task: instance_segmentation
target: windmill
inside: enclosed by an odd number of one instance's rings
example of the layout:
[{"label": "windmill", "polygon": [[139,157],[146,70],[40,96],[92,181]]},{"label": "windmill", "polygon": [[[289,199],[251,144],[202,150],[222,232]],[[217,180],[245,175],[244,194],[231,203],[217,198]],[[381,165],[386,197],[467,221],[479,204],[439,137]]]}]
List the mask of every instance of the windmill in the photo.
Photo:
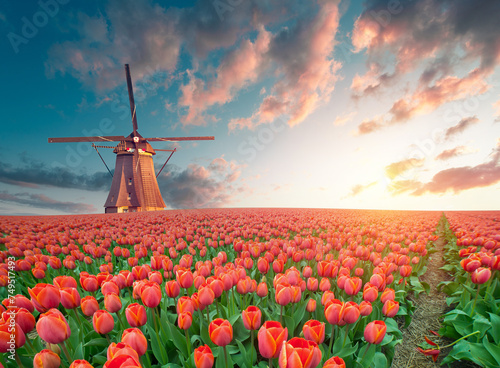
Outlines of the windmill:
[{"label": "windmill", "polygon": [[[129,65],[125,63],[125,70],[132,118],[133,132],[128,136],[101,136],[81,137],[49,138],[48,143],[81,142],[119,142],[117,146],[103,146],[92,144],[103,162],[107,166],[97,148],[114,148],[113,152],[117,155],[115,167],[110,191],[104,206],[106,213],[131,212],[163,210],[165,205],[158,186],[157,177],[163,169],[170,158],[176,150],[153,149],[149,142],[159,141],[170,142],[201,140],[214,140],[214,136],[190,137],[184,137],[144,138],[139,134]],[[171,152],[161,170],[155,175],[152,155],[156,155],[156,151],[164,151]]]}]

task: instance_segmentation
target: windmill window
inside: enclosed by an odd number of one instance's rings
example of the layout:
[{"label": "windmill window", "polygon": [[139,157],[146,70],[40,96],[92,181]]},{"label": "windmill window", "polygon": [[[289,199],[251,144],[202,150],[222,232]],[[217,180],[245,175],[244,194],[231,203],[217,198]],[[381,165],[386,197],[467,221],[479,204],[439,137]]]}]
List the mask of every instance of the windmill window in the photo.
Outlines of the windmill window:
[{"label": "windmill window", "polygon": [[127,199],[130,200],[131,200],[131,193],[128,193],[128,195]]},{"label": "windmill window", "polygon": [[111,199],[111,202],[114,202],[114,194]]},{"label": "windmill window", "polygon": [[129,178],[128,185],[132,185],[132,178]]}]

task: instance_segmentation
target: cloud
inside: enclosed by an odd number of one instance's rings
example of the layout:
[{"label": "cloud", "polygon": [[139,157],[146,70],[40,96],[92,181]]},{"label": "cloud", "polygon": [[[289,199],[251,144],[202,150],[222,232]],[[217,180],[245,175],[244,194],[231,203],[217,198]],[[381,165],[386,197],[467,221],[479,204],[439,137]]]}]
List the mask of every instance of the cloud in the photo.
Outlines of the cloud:
[{"label": "cloud", "polygon": [[456,194],[466,190],[490,186],[500,182],[500,139],[497,146],[493,151],[491,155],[491,160],[475,166],[470,166],[456,167],[440,171],[434,175],[431,181],[426,183],[422,183],[418,181],[412,180],[395,181],[391,183],[390,190],[395,195],[410,191],[412,196],[420,196],[426,193],[439,194],[443,194],[450,191]]},{"label": "cloud", "polygon": [[353,197],[358,195],[367,189],[373,186],[378,182],[376,181],[366,184],[367,185],[358,184],[352,187],[350,193],[346,196],[349,197]]},{"label": "cloud", "polygon": [[175,165],[167,165],[165,170],[158,179],[158,183],[164,199],[168,207],[175,208],[207,208],[224,207],[232,205],[237,201],[237,196],[250,191],[247,187],[238,180],[241,174],[243,167],[235,162],[228,162],[222,157],[214,159],[207,167],[196,164],[190,164],[184,170]]},{"label": "cloud", "polygon": [[445,150],[443,151],[435,157],[435,160],[446,160],[462,155],[471,151],[468,147],[464,146],[458,146],[451,149]]},{"label": "cloud", "polygon": [[108,190],[111,184],[111,178],[108,172],[99,172],[91,174],[83,173],[78,174],[63,167],[49,167],[42,162],[35,160],[24,158],[22,165],[16,166],[0,162],[0,182],[18,186],[36,188],[40,186],[47,186],[88,190],[94,191],[97,190]]},{"label": "cloud", "polygon": [[14,204],[46,209],[50,209],[69,213],[80,214],[96,212],[96,208],[92,205],[74,202],[64,202],[55,200],[45,195],[41,194],[19,193],[11,194],[6,191],[2,191],[0,194],[0,201]]},{"label": "cloud", "polygon": [[460,120],[458,124],[447,129],[445,133],[445,135],[446,139],[447,139],[462,132],[470,126],[479,122],[479,119],[475,116],[470,116],[472,117],[467,117]]},{"label": "cloud", "polygon": [[381,129],[383,128],[384,124],[380,117],[377,117],[377,118],[369,120],[365,120],[361,123],[358,126],[357,130],[355,131],[355,135],[363,135],[368,134]]},{"label": "cloud", "polygon": [[[402,123],[415,116],[428,113],[449,102],[484,93],[488,90],[489,86],[486,81],[500,61],[500,41],[496,36],[500,31],[500,25],[496,16],[500,10],[500,3],[495,1],[453,0],[431,0],[421,1],[403,0],[396,2],[388,2],[384,0],[371,0],[366,2],[365,9],[355,22],[351,38],[355,52],[365,51],[368,57],[366,74],[354,76],[351,87],[355,98],[380,92],[381,88],[386,87],[403,76],[415,71],[420,73],[417,86],[406,96],[396,101],[388,113],[385,124]],[[468,65],[471,69],[463,76],[459,76]],[[392,67],[389,71],[384,65]]]},{"label": "cloud", "polygon": [[357,111],[354,111],[347,113],[336,117],[333,124],[336,126],[340,126],[344,125],[348,122],[352,120],[353,117],[357,115]]},{"label": "cloud", "polygon": [[271,35],[261,25],[256,41],[252,42],[246,39],[241,42],[240,47],[226,55],[221,62],[216,72],[217,76],[214,80],[207,83],[201,78],[194,76],[192,72],[188,72],[189,83],[181,87],[181,96],[179,100],[179,105],[187,107],[188,111],[187,115],[183,116],[181,120],[183,124],[192,124],[199,125],[205,122],[203,115],[206,109],[214,105],[222,105],[232,100],[237,92],[250,83],[255,82],[259,75],[260,69],[264,61],[264,56],[267,52],[269,47]]},{"label": "cloud", "polygon": [[411,158],[392,163],[385,167],[385,173],[391,180],[414,168],[423,166],[425,159],[419,159]]},{"label": "cloud", "polygon": [[251,129],[260,124],[269,123],[283,115],[287,115],[289,125],[293,126],[299,124],[321,104],[328,101],[338,78],[337,72],[342,65],[331,57],[335,43],[335,38],[338,28],[339,16],[338,1],[320,1],[320,7],[315,17],[311,19],[300,18],[294,27],[285,27],[275,34],[269,48],[269,61],[278,66],[274,73],[278,75],[276,83],[272,87],[269,95],[264,98],[261,104],[250,117],[230,120],[229,129],[242,128],[246,127]]}]

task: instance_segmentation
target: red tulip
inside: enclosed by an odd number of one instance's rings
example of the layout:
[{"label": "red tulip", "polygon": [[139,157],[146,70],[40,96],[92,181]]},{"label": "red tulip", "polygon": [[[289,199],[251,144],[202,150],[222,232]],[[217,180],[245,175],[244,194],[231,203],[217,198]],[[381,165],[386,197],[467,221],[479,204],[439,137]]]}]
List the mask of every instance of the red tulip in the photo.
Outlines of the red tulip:
[{"label": "red tulip", "polygon": [[370,315],[373,309],[373,308],[370,302],[368,301],[362,301],[359,306],[361,316],[366,316]]},{"label": "red tulip", "polygon": [[364,332],[364,336],[366,341],[372,344],[380,344],[384,338],[386,333],[387,328],[385,322],[377,320],[371,322],[366,325]]},{"label": "red tulip", "polygon": [[261,324],[261,320],[262,314],[259,308],[255,306],[249,306],[247,309],[242,311],[242,318],[244,326],[247,330],[256,330],[260,328]]},{"label": "red tulip", "polygon": [[394,289],[389,288],[385,288],[385,289],[382,293],[380,300],[384,304],[388,299],[395,300],[395,293]]},{"label": "red tulip", "polygon": [[141,292],[140,296],[142,301],[145,306],[150,308],[154,308],[160,304],[161,298],[161,289],[159,285],[153,282],[146,281],[144,285],[141,289]]},{"label": "red tulip", "polygon": [[122,303],[120,298],[117,294],[111,293],[110,294],[106,294],[104,297],[104,305],[106,310],[111,313],[116,313],[121,310],[122,307]]},{"label": "red tulip", "polygon": [[198,292],[198,298],[199,302],[205,306],[211,305],[214,301],[215,298],[215,294],[211,288],[207,285],[205,286],[200,288]]},{"label": "red tulip", "polygon": [[337,356],[334,356],[326,361],[323,366],[323,368],[347,368],[343,359]]},{"label": "red tulip", "polygon": [[44,349],[35,355],[35,356],[33,360],[33,367],[36,368],[57,368],[60,366],[61,362],[59,355],[48,349]]},{"label": "red tulip", "polygon": [[141,330],[137,328],[130,328],[125,330],[122,334],[121,341],[122,342],[131,346],[138,354],[140,356],[144,355],[147,350],[147,340]]},{"label": "red tulip", "polygon": [[19,324],[15,323],[13,326],[9,321],[8,323],[2,322],[0,324],[0,353],[5,353],[12,348],[11,336],[14,335],[14,344],[16,350],[21,347],[26,343],[26,338],[25,334]]},{"label": "red tulip", "polygon": [[351,324],[355,323],[358,319],[360,315],[359,306],[354,302],[350,301],[345,303],[342,309],[340,318],[346,323]]},{"label": "red tulip", "polygon": [[14,318],[16,322],[26,335],[30,332],[35,328],[36,322],[35,318],[32,313],[30,313],[27,309],[23,308],[9,308],[8,310],[3,312],[1,322],[9,324],[12,318]]},{"label": "red tulip", "polygon": [[194,359],[196,368],[212,368],[212,367],[214,363],[214,357],[210,348],[208,345],[203,345],[195,349],[194,354]]},{"label": "red tulip", "polygon": [[99,305],[96,299],[92,296],[87,296],[81,299],[81,309],[84,315],[87,316],[91,316],[99,309]]},{"label": "red tulip", "polygon": [[128,306],[125,311],[125,314],[127,321],[131,327],[139,327],[145,325],[147,321],[147,316],[145,307],[137,303],[133,303]]},{"label": "red tulip", "polygon": [[64,308],[69,309],[73,309],[79,307],[81,303],[81,298],[79,293],[77,289],[72,287],[62,287],[64,288],[60,288],[60,293],[61,299],[60,301]]},{"label": "red tulip", "polygon": [[313,341],[318,345],[324,342],[325,336],[325,324],[316,320],[308,320],[304,325],[302,331],[306,340]]},{"label": "red tulip", "polygon": [[97,310],[93,315],[93,326],[95,331],[100,334],[106,334],[113,330],[114,326],[114,320],[111,314],[105,310]]},{"label": "red tulip", "polygon": [[312,341],[308,341],[302,338],[295,337],[283,343],[283,347],[281,350],[279,357],[279,368],[315,368],[321,361],[322,354],[316,343]]},{"label": "red tulip", "polygon": [[58,309],[52,308],[48,312],[41,314],[36,325],[37,332],[41,339],[49,343],[54,344],[58,344],[63,342],[71,336],[71,331],[68,323],[66,319],[62,313]]},{"label": "red tulip", "polygon": [[471,273],[471,281],[476,284],[483,284],[487,282],[490,279],[491,275],[491,270],[488,268],[480,267],[475,270],[475,271]]},{"label": "red tulip", "polygon": [[25,308],[26,309],[31,313],[33,313],[34,309],[34,305],[33,304],[29,299],[24,296],[20,294],[16,294],[18,295],[4,299],[2,302],[3,305],[8,308],[11,307]]},{"label": "red tulip", "polygon": [[288,338],[288,332],[287,328],[283,328],[279,322],[275,321],[265,321],[259,330],[258,335],[258,339],[259,351],[262,356],[267,359],[272,358],[277,358],[281,350],[283,342]]},{"label": "red tulip", "polygon": [[138,360],[138,359],[135,358],[129,355],[119,355],[110,360],[107,361],[103,366],[103,368],[140,368],[142,367]]},{"label": "red tulip", "polygon": [[180,284],[175,280],[171,280],[167,282],[165,286],[165,290],[168,297],[172,298],[176,298],[180,293]]},{"label": "red tulip", "polygon": [[118,343],[112,343],[108,346],[107,353],[107,361],[111,360],[116,357],[122,355],[130,356],[134,358],[138,361],[139,361],[139,356],[137,352],[134,348],[128,344],[124,342],[120,342]]},{"label": "red tulip", "polygon": [[344,291],[349,295],[354,296],[352,295],[357,295],[361,288],[362,284],[362,280],[358,277],[347,278],[344,287]]},{"label": "red tulip", "polygon": [[417,351],[427,356],[431,356],[434,362],[436,362],[440,352],[440,350],[436,349],[425,349],[425,350],[419,347],[417,347]]},{"label": "red tulip", "polygon": [[192,272],[188,269],[183,268],[179,267],[176,272],[176,278],[181,288],[187,289],[192,286],[193,282],[193,276]]},{"label": "red tulip", "polygon": [[267,296],[268,292],[268,288],[266,283],[264,282],[262,282],[258,284],[256,292],[257,295],[262,298],[266,296]]},{"label": "red tulip", "polygon": [[377,299],[378,295],[378,289],[376,286],[369,283],[366,283],[364,287],[363,294],[363,298],[364,300],[369,302],[373,302]]},{"label": "red tulip", "polygon": [[98,290],[99,288],[99,283],[95,275],[90,275],[86,273],[82,273],[81,275],[80,273],[80,284],[84,290],[90,292],[94,292]]},{"label": "red tulip", "polygon": [[231,341],[233,337],[233,330],[232,326],[229,321],[221,318],[217,318],[210,323],[208,330],[211,341],[216,345],[220,346],[224,346],[228,345]]},{"label": "red tulip", "polygon": [[77,289],[77,283],[75,279],[71,276],[67,276],[63,275],[62,276],[58,276],[53,279],[53,284],[60,289],[69,287]]},{"label": "red tulip", "polygon": [[177,313],[178,315],[184,312],[189,312],[194,313],[194,307],[193,302],[191,298],[187,296],[183,296],[177,300]]},{"label": "red tulip", "polygon": [[31,298],[32,303],[38,312],[43,313],[52,308],[55,308],[59,306],[61,296],[58,288],[51,284],[39,283],[33,289],[27,288]]},{"label": "red tulip", "polygon": [[102,283],[101,287],[101,291],[103,295],[112,294],[117,294],[117,296],[120,292],[120,289],[118,285],[115,281],[111,280],[110,280]]},{"label": "red tulip", "polygon": [[320,282],[319,287],[320,291],[324,292],[331,289],[331,283],[329,279],[324,277],[320,280]]},{"label": "red tulip", "polygon": [[275,297],[276,303],[277,303],[282,306],[288,305],[292,300],[292,291],[290,286],[281,284],[276,285],[276,292]]}]

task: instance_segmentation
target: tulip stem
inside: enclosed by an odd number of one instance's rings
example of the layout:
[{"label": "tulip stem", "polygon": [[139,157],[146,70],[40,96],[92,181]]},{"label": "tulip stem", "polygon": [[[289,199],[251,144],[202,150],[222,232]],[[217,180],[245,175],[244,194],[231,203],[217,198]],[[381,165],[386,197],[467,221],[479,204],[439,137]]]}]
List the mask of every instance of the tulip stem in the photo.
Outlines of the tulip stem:
[{"label": "tulip stem", "polygon": [[32,351],[33,357],[36,353],[36,351],[30,340],[30,339],[26,334],[26,342]]},{"label": "tulip stem", "polygon": [[462,340],[475,334],[481,333],[479,332],[481,331],[476,331],[460,338],[452,343],[442,347],[439,349],[442,349],[450,347]]},{"label": "tulip stem", "polygon": [[73,308],[72,310],[79,325],[82,325],[81,321],[76,310],[76,308]]},{"label": "tulip stem", "polygon": [[61,347],[69,363],[71,364],[72,361],[69,353],[67,349],[64,341],[61,342]]},{"label": "tulip stem", "polygon": [[253,366],[253,358],[254,342],[254,330],[251,330],[251,344],[250,349],[251,347],[251,353],[250,368]]},{"label": "tulip stem", "polygon": [[217,314],[218,317],[222,318],[222,317],[219,310],[219,304],[217,299],[215,299]]},{"label": "tulip stem", "polygon": [[108,335],[109,334],[104,334],[104,335],[106,338],[109,344],[111,344],[111,341]]},{"label": "tulip stem", "polygon": [[334,331],[335,327],[336,326],[332,325],[332,329],[330,342],[328,351],[329,355],[332,351],[334,336]]},{"label": "tulip stem", "polygon": [[225,356],[226,368],[230,367],[228,366],[228,362],[227,351],[226,346],[223,346],[224,354]]},{"label": "tulip stem", "polygon": [[207,305],[206,309],[207,323],[208,324],[210,324],[210,317],[209,312],[209,308]]},{"label": "tulip stem", "polygon": [[187,346],[188,358],[189,361],[191,354],[191,348],[190,344],[191,346],[189,339],[188,331],[187,329],[183,330],[185,331],[186,342]]},{"label": "tulip stem", "polygon": [[16,362],[20,368],[24,368],[24,367],[21,361],[17,352],[17,349],[15,353],[15,358]]},{"label": "tulip stem", "polygon": [[120,311],[118,311],[116,312],[117,318],[118,320],[123,329],[125,330],[126,328],[122,319],[120,315]]},{"label": "tulip stem", "polygon": [[344,348],[347,338],[349,330],[349,326],[351,325],[347,324],[345,331],[345,336],[343,342],[342,348]]},{"label": "tulip stem", "polygon": [[476,296],[475,298],[471,312],[471,318],[473,315],[476,304],[479,294],[480,288],[480,286],[482,285],[478,284]]},{"label": "tulip stem", "polygon": [[282,324],[282,320],[283,310],[283,305],[281,305],[280,314],[280,324]]},{"label": "tulip stem", "polygon": [[371,346],[371,343],[368,343],[367,347],[361,359],[361,361],[362,363],[367,353]]},{"label": "tulip stem", "polygon": [[272,368],[273,367],[273,363],[272,358],[269,358],[269,368]]}]

